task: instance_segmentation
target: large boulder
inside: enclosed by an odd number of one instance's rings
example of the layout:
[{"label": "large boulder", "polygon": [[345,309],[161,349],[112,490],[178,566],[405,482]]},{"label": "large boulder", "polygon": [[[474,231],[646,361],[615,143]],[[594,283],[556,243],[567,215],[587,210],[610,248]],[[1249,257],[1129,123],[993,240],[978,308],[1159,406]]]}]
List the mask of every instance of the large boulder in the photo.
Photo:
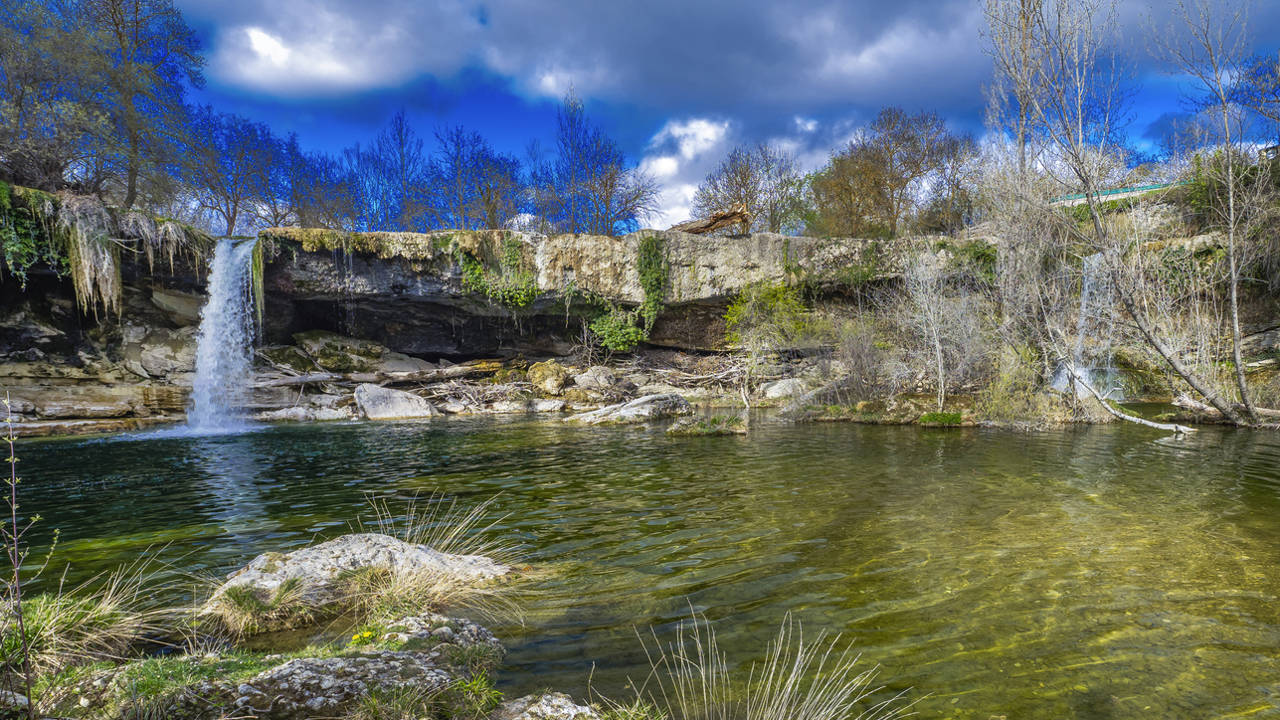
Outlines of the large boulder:
[{"label": "large boulder", "polygon": [[[260,555],[243,568],[233,573],[217,589],[201,611],[201,615],[224,616],[233,609],[237,597],[249,593],[274,610],[254,619],[251,632],[268,632],[304,624],[308,619],[332,614],[345,601],[347,586],[344,582],[353,572],[372,569],[384,569],[390,572],[435,574],[459,582],[480,584],[507,574],[512,569],[483,556],[445,554],[425,545],[409,543],[383,534],[357,533],[342,536],[326,542],[284,554],[272,552]],[[279,598],[286,589],[289,594],[289,607],[280,605]]]},{"label": "large boulder", "polygon": [[491,720],[600,720],[600,715],[590,706],[577,704],[569,695],[556,692],[545,692],[539,695],[528,695],[506,702],[491,715]]},{"label": "large boulder", "polygon": [[527,379],[538,390],[549,395],[558,395],[562,393],[570,377],[569,370],[554,360],[549,360],[537,363],[530,366],[527,371]]},{"label": "large boulder", "polygon": [[626,402],[608,406],[595,410],[570,416],[564,421],[588,424],[630,424],[691,414],[694,410],[683,397],[673,394],[654,394],[645,396]]},{"label": "large boulder", "polygon": [[371,420],[384,420],[434,417],[442,413],[425,399],[407,392],[366,383],[357,386],[354,395],[357,406],[364,417]]},{"label": "large boulder", "polygon": [[786,378],[764,384],[761,388],[762,395],[769,400],[779,400],[799,396],[808,391],[808,384],[798,378]]}]

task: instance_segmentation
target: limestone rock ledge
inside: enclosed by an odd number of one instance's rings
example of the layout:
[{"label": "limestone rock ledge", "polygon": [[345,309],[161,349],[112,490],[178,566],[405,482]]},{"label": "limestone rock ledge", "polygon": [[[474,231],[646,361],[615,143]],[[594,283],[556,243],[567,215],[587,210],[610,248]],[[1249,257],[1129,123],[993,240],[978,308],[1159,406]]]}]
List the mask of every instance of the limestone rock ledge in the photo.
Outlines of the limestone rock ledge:
[{"label": "limestone rock ledge", "polygon": [[[487,557],[470,555],[453,555],[377,533],[354,533],[285,554],[273,552],[261,554],[243,568],[233,573],[216,589],[199,613],[205,616],[216,616],[229,609],[233,601],[227,594],[232,591],[247,591],[269,604],[286,587],[294,605],[316,615],[330,615],[339,609],[345,595],[343,580],[349,573],[374,568],[393,572],[432,573],[453,578],[460,582],[480,584],[510,573],[512,569]],[[292,628],[297,620],[287,613],[264,614],[254,629],[257,633]]]}]

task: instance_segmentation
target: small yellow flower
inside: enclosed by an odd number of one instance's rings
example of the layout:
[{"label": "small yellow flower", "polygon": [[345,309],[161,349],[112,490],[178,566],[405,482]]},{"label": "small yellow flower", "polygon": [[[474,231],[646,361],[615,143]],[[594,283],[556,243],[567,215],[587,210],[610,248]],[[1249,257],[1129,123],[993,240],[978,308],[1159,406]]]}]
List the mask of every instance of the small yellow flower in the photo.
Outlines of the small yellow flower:
[{"label": "small yellow flower", "polygon": [[351,639],[354,641],[359,640],[360,636],[360,634],[358,633],[353,635]]}]

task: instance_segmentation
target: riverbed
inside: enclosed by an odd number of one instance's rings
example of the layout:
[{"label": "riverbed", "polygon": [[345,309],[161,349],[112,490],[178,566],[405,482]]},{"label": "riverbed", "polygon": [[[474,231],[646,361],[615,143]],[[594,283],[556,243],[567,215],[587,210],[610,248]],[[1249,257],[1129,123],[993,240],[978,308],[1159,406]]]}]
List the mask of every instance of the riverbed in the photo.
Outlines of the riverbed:
[{"label": "riverbed", "polygon": [[551,687],[585,697],[588,690],[625,698],[627,680],[643,681],[648,669],[637,632],[666,641],[692,610],[707,615],[732,662],[755,661],[787,612],[810,632],[831,631],[854,643],[890,693],[908,688],[924,718],[1280,717],[1280,434],[1207,428],[1181,440],[1133,426],[1094,426],[1038,432],[755,422],[748,437],[673,438],[657,427],[572,427],[555,421],[486,417],[415,423],[283,425],[216,437],[130,437],[20,442],[24,510],[44,516],[32,536],[36,560],[56,527],[62,535],[47,580],[69,563],[70,582],[147,554],[183,573],[222,573],[267,550],[286,550],[346,532],[355,518],[368,517],[368,496],[403,500],[438,490],[469,506],[497,496],[489,510],[501,538],[519,544],[537,579],[522,599],[525,620],[490,625],[510,651],[499,678],[508,694]]}]

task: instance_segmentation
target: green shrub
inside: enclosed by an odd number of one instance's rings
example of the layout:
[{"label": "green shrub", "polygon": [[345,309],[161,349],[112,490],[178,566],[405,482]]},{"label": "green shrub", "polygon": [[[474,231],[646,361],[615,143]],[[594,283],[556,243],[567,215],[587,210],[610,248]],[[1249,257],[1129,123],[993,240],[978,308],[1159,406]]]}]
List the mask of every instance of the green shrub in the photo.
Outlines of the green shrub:
[{"label": "green shrub", "polygon": [[12,186],[0,180],[0,249],[5,271],[25,287],[28,270],[42,263],[64,276],[70,270],[65,239],[56,231],[56,197],[39,191]]},{"label": "green shrub", "polygon": [[635,312],[629,311],[616,307],[612,307],[590,323],[589,328],[600,345],[610,350],[620,352],[630,352],[640,343],[647,340],[648,335],[645,329],[636,324],[637,317]]},{"label": "green shrub", "polygon": [[781,342],[788,343],[802,336],[808,327],[808,314],[798,291],[793,287],[779,283],[761,282],[749,286],[743,290],[728,308],[724,316],[727,332],[727,340],[734,345],[745,345],[749,335],[764,331],[776,335]]},{"label": "green shrub", "polygon": [[651,330],[662,308],[669,290],[669,263],[666,256],[664,240],[660,237],[653,234],[641,238],[638,248],[637,266],[640,283],[645,295],[644,299],[638,311],[646,334]]},{"label": "green shrub", "polygon": [[470,253],[454,246],[454,259],[461,268],[463,287],[470,292],[485,295],[490,301],[514,309],[527,307],[536,299],[538,292],[534,270],[525,257],[523,244],[518,237],[505,237],[498,250],[495,267],[491,267]]},{"label": "green shrub", "polygon": [[962,421],[962,412],[939,412],[935,411],[922,414],[918,419],[918,423],[924,425],[955,426],[960,425]]}]

